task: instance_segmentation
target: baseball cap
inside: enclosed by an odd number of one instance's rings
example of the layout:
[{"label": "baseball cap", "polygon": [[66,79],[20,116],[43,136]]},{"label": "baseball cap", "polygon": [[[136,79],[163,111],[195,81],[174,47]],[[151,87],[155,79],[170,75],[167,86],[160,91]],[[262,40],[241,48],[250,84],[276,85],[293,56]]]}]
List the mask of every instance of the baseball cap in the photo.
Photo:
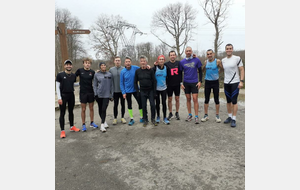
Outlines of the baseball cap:
[{"label": "baseball cap", "polygon": [[71,60],[67,60],[63,63],[65,64],[70,63],[72,66],[72,64]]}]

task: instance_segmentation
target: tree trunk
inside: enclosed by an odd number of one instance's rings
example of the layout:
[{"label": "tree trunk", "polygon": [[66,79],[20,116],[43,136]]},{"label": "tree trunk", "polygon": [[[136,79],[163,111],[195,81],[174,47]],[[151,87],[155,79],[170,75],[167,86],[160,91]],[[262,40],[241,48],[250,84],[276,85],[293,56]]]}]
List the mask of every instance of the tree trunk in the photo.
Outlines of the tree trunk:
[{"label": "tree trunk", "polygon": [[218,55],[218,48],[219,34],[219,30],[217,25],[215,23],[215,32],[216,32],[215,34],[214,47],[215,56],[217,59]]}]

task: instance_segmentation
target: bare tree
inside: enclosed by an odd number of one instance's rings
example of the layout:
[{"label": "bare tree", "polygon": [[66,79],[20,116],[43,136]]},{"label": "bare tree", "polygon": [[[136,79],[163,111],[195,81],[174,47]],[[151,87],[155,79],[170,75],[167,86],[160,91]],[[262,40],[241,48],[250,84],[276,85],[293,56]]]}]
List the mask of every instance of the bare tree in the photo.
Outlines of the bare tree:
[{"label": "bare tree", "polygon": [[113,59],[118,53],[120,34],[119,31],[113,26],[117,25],[118,21],[123,21],[123,19],[120,15],[116,16],[112,15],[110,16],[103,14],[99,16],[97,20],[91,28],[91,42],[92,40],[94,50],[96,50],[96,57],[98,58],[103,57],[104,59],[113,61]]},{"label": "bare tree", "polygon": [[226,26],[224,22],[227,18],[228,12],[228,8],[230,4],[231,6],[231,0],[199,0],[199,2],[204,11],[205,15],[214,26],[215,30],[215,33],[214,48],[216,58],[218,55],[218,50],[220,46],[221,46],[223,42],[221,36],[223,28]]},{"label": "bare tree", "polygon": [[[160,10],[155,12],[152,18],[151,33],[155,36],[164,44],[170,48],[175,49],[180,59],[183,53],[187,43],[192,40],[192,30],[198,26],[195,21],[197,12],[196,9],[193,9],[192,6],[187,3],[184,5],[179,2],[174,4],[170,4]],[[171,41],[175,40],[175,44],[169,43],[165,40],[163,40],[161,36],[155,33],[160,29],[163,29],[163,32],[171,35],[173,39]]]},{"label": "bare tree", "polygon": [[[65,23],[67,29],[80,29],[82,26],[81,22],[77,17],[73,17],[68,9],[64,9],[56,8],[55,11],[55,30],[58,25],[58,23]],[[84,48],[83,47],[83,43],[81,40],[81,36],[79,35],[67,35],[68,54],[70,59],[75,63],[78,58],[86,54],[86,52]],[[60,43],[58,35],[56,35],[55,38],[55,74],[64,69],[61,66],[62,60],[61,56]]]}]

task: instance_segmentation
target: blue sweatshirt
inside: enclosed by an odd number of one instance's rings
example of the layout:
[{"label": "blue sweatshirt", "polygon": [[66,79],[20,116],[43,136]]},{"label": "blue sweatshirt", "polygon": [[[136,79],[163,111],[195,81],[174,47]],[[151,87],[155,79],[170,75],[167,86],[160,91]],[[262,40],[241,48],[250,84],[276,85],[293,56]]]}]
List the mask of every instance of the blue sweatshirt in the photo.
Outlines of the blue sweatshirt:
[{"label": "blue sweatshirt", "polygon": [[[199,81],[202,82],[202,72],[201,68],[202,64],[200,60],[196,57],[197,58],[192,58],[188,60],[187,61],[185,57],[184,59],[180,61],[180,64],[179,69],[183,71],[184,73],[184,79],[183,81],[187,83],[198,83]],[[199,72],[199,80],[198,77],[198,70]]]},{"label": "blue sweatshirt", "polygon": [[131,65],[131,68],[129,69],[125,68],[121,71],[120,78],[120,88],[122,92],[122,94],[131,93],[136,92],[134,84],[135,74],[136,70],[141,68],[135,65]]}]

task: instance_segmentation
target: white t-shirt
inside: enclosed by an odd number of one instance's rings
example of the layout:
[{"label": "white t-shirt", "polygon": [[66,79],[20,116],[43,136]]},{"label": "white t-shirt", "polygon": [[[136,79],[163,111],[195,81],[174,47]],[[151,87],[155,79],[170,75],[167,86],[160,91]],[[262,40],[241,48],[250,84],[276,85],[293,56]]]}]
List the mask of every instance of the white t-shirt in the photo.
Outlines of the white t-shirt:
[{"label": "white t-shirt", "polygon": [[[243,66],[243,63],[240,57],[238,56],[233,55],[229,58],[226,57],[222,59],[222,63],[224,70],[224,83],[227,84],[230,82],[230,84],[236,83],[240,82],[239,69],[237,68]],[[240,60],[239,66],[237,66],[237,65]],[[234,79],[231,82],[232,77]],[[235,76],[234,75],[234,73],[236,73]],[[233,77],[234,76],[234,78]]]}]

